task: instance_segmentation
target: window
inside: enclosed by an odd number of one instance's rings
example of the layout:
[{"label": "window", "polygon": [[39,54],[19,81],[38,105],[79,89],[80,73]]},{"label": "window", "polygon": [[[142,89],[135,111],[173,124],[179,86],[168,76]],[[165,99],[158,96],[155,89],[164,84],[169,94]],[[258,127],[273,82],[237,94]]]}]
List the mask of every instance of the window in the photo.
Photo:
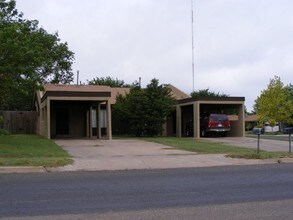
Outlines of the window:
[{"label": "window", "polygon": [[107,120],[106,113],[106,109],[101,109],[100,122],[101,128],[107,128]]},{"label": "window", "polygon": [[97,128],[97,116],[96,109],[92,109],[92,128]]}]

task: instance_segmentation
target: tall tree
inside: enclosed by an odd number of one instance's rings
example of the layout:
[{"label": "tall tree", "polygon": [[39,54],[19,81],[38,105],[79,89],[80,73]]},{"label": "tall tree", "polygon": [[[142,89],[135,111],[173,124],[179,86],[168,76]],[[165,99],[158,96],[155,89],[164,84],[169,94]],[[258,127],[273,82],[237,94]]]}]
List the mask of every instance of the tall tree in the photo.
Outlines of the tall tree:
[{"label": "tall tree", "polygon": [[293,83],[292,85],[291,83],[287,86],[290,92],[292,100],[293,100]]},{"label": "tall tree", "polygon": [[38,27],[38,21],[34,20],[28,20],[23,18],[23,14],[18,12],[16,8],[16,2],[13,0],[8,1],[4,0],[0,2],[0,109],[30,109],[32,106],[32,102],[35,89],[39,87],[38,85],[44,83],[65,84],[70,83],[73,79],[73,75],[71,67],[74,57],[74,53],[68,49],[67,43],[61,43],[57,33],[50,34],[42,28]]},{"label": "tall tree", "polygon": [[123,80],[115,79],[109,76],[107,77],[98,77],[91,79],[93,80],[88,81],[88,84],[91,85],[104,85],[112,87],[130,87],[130,85],[126,84],[125,83]]},{"label": "tall tree", "polygon": [[129,120],[130,126],[131,129],[136,136],[140,136],[146,133],[147,123],[148,112],[147,107],[149,103],[148,102],[145,90],[140,88],[141,87],[132,87],[130,92],[127,98],[127,112],[128,110],[127,119]]},{"label": "tall tree", "polygon": [[160,134],[162,131],[162,125],[165,121],[167,117],[171,112],[174,108],[174,104],[175,104],[173,97],[171,95],[171,89],[164,85],[159,85],[159,81],[156,79],[152,79],[150,84],[148,84],[146,90],[146,94],[148,102],[147,106],[145,107],[148,113],[147,115],[146,122],[146,131],[147,135],[152,136]]},{"label": "tall tree", "polygon": [[222,93],[221,95],[218,91],[218,93],[210,91],[209,92],[209,88],[205,89],[203,89],[196,91],[195,91],[190,94],[192,98],[193,97],[229,97],[229,95]]},{"label": "tall tree", "polygon": [[293,123],[293,100],[290,91],[289,87],[284,85],[279,76],[275,76],[269,83],[267,89],[263,90],[260,95],[255,101],[254,110],[259,117],[260,123],[269,122],[279,122],[291,124]]},{"label": "tall tree", "polygon": [[159,85],[159,81],[157,79],[153,79],[149,85],[145,89],[140,87],[139,84],[134,84],[131,88],[129,93],[124,97],[119,95],[116,99],[116,103],[113,108],[113,110],[116,114],[120,115],[121,120],[126,120],[129,122],[131,129],[136,136],[140,136],[144,135],[149,136],[159,135],[162,131],[162,126],[165,121],[167,117],[171,112],[174,107],[175,102],[168,87],[164,85]]}]

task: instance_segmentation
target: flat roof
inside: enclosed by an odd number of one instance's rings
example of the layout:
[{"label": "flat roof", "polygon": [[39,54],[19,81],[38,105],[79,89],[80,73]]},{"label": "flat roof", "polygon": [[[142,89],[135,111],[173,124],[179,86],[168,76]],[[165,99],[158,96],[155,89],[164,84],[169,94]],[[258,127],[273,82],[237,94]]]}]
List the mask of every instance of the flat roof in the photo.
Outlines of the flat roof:
[{"label": "flat roof", "polygon": [[228,102],[237,101],[245,101],[245,97],[205,97],[200,96],[196,97],[183,99],[177,101],[177,104],[183,104],[191,102],[200,101],[224,101],[222,102],[230,101]]},{"label": "flat roof", "polygon": [[44,89],[44,93],[42,97],[41,98],[41,102],[43,102],[48,96],[61,97],[107,97],[107,98],[111,97],[111,87],[107,86],[93,85],[63,85],[49,84],[45,84],[43,85]]},{"label": "flat roof", "polygon": [[51,84],[45,84],[43,85],[45,92],[47,91],[72,92],[111,92],[111,87],[107,86],[95,85],[71,85],[65,84],[67,85]]}]

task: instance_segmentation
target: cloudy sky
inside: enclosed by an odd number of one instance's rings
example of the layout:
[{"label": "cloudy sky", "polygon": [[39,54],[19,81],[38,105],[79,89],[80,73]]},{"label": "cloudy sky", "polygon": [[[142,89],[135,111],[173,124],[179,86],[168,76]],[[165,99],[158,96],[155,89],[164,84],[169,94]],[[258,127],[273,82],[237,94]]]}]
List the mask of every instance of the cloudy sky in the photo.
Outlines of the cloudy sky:
[{"label": "cloudy sky", "polygon": [[[70,49],[75,53],[74,72],[80,70],[80,79],[83,83],[96,77],[102,77],[109,76],[123,80],[127,83],[131,83],[141,77],[143,87],[153,78],[159,79],[161,83],[170,83],[187,93],[193,91],[191,32],[191,0],[46,0],[17,0],[17,10],[24,12],[25,18],[39,20],[41,26],[51,33],[58,32],[62,42],[67,41]],[[275,75],[280,76],[285,85],[293,82],[293,0],[193,0],[194,16],[195,68],[194,86],[196,90],[208,88],[212,91],[229,94],[231,96],[245,96],[247,109],[251,110],[255,99]]]}]

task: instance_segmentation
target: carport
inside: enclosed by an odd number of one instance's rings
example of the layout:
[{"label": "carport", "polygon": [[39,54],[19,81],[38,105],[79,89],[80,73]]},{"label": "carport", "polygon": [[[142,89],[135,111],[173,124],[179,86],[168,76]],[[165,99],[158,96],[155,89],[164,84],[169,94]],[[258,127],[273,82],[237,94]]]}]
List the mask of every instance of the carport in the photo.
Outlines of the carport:
[{"label": "carport", "polygon": [[111,88],[106,86],[74,85],[62,85],[44,84],[44,91],[37,91],[35,101],[36,105],[37,117],[36,121],[37,127],[37,133],[49,139],[52,138],[91,138],[95,137],[99,139],[101,138],[103,133],[106,134],[107,139],[112,139],[111,114]]},{"label": "carport", "polygon": [[200,138],[200,119],[203,115],[212,113],[216,113],[227,114],[230,120],[231,126],[231,131],[226,135],[232,137],[245,137],[245,118],[244,105],[245,97],[196,97],[194,98],[190,98],[179,100],[176,105],[176,136],[179,137],[185,136],[186,132],[186,127],[188,123],[192,123],[194,130],[193,134],[194,138]]}]

